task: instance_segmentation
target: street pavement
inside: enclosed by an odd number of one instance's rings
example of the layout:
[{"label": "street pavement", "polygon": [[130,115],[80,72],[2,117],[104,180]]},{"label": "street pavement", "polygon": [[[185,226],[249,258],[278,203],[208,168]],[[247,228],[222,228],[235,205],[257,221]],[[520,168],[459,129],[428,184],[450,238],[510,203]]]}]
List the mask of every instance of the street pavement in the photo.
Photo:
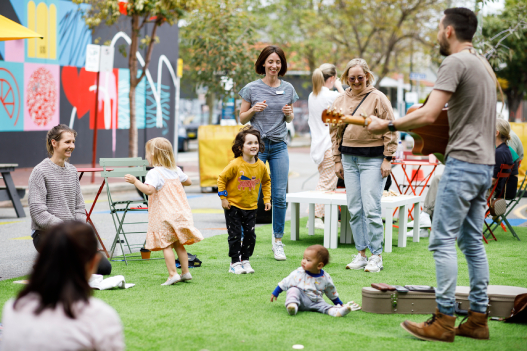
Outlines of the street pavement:
[{"label": "street pavement", "polygon": [[[0,280],[23,276],[29,273],[36,256],[36,252],[31,239],[29,211],[26,204],[25,210],[27,218],[17,218],[14,209],[8,206],[0,206]],[[223,211],[218,196],[214,193],[202,193],[199,186],[198,161],[198,151],[192,151],[179,154],[178,161],[193,181],[193,185],[186,188],[187,197],[192,210],[196,227],[200,230],[205,238],[227,233]],[[309,147],[303,146],[310,142],[300,139],[289,148],[290,163],[289,182],[289,192],[297,192],[305,190],[315,190],[318,179],[318,171],[309,154]],[[109,209],[106,191],[103,191],[97,202],[92,215],[92,219],[108,250],[114,238],[115,230]],[[123,187],[124,191],[112,193],[113,199],[139,199],[137,192],[130,188]],[[524,222],[527,200],[522,200],[514,214],[511,218],[518,218],[514,225],[519,225]],[[133,217],[133,221],[147,221],[147,212],[137,212],[129,215]],[[95,196],[94,191],[88,191],[84,198],[87,208],[91,207]],[[143,243],[145,236],[141,234],[129,237],[132,243]],[[392,169],[396,177],[400,182],[404,177],[399,165]],[[307,204],[300,207],[301,216],[307,216]],[[138,230],[146,230],[146,225],[137,225]],[[290,220],[290,208],[287,209],[286,220]],[[90,185],[83,185],[83,189],[88,189]],[[391,189],[396,190],[394,183]]]}]

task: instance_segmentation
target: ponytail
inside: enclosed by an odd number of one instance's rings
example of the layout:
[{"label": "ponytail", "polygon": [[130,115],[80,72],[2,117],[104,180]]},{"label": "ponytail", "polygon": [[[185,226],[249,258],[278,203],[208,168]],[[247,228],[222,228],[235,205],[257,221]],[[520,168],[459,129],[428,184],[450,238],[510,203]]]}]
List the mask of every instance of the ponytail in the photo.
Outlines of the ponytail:
[{"label": "ponytail", "polygon": [[336,68],[333,64],[325,63],[318,68],[314,70],[312,78],[313,89],[313,93],[316,97],[320,92],[322,87],[329,78],[336,76],[337,72],[336,73]]}]

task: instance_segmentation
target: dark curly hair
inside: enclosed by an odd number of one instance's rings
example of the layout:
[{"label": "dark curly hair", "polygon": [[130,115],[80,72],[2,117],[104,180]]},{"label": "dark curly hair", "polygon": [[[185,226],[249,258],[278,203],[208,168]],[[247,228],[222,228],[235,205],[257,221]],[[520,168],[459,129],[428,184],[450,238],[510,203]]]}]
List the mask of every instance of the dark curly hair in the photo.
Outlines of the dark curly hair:
[{"label": "dark curly hair", "polygon": [[[242,153],[244,142],[245,144],[245,139],[247,134],[251,134],[257,137],[259,145],[259,152],[264,152],[265,146],[261,139],[260,132],[251,126],[250,125],[242,128],[237,135],[233,143],[232,150],[234,154],[235,158],[242,156],[243,152]],[[257,155],[255,159],[258,159]]]}]

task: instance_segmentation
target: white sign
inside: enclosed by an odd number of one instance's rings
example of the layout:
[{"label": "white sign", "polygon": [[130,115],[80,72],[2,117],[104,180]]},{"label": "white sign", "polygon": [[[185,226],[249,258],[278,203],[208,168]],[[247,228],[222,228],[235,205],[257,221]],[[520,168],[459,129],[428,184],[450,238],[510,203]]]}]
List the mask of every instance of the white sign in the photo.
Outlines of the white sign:
[{"label": "white sign", "polygon": [[426,78],[426,74],[422,73],[412,72],[410,74],[410,79],[413,80],[425,80]]},{"label": "white sign", "polygon": [[407,103],[411,103],[416,104],[418,103],[418,96],[417,92],[406,92],[405,95],[405,100]]},{"label": "white sign", "polygon": [[106,46],[101,46],[100,59],[100,72],[110,72],[113,70],[114,54],[114,47]]},{"label": "white sign", "polygon": [[101,47],[99,45],[89,44],[88,43],[86,53],[86,57],[85,70],[89,72],[98,72],[99,70],[100,56]]}]

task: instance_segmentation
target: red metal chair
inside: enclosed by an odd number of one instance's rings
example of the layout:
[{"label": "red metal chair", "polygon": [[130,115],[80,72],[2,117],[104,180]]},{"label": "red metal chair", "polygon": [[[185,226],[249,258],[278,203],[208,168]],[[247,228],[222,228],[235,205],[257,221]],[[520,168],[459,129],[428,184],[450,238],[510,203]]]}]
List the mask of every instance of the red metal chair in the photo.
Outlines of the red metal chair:
[{"label": "red metal chair", "polygon": [[[505,190],[505,186],[515,164],[509,165],[503,164],[500,166],[500,170],[497,175],[496,181],[487,199],[487,204],[488,208],[485,214],[485,218],[484,222],[487,228],[496,242],[497,240],[490,227],[486,221],[487,218],[490,214],[490,209],[491,201],[495,198],[501,198]],[[494,197],[496,188],[501,179],[505,179],[502,181],[504,185],[500,193]],[[483,235],[484,242],[488,244],[488,242],[484,234]]]}]

